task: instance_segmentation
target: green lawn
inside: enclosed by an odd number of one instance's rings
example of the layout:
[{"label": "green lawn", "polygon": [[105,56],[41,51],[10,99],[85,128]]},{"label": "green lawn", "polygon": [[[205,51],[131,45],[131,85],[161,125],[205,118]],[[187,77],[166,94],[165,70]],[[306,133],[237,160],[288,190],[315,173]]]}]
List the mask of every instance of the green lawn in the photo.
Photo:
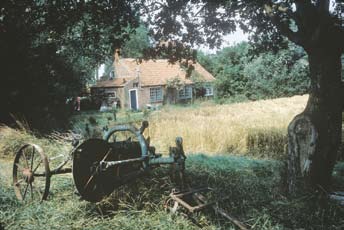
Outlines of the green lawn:
[{"label": "green lawn", "polygon": [[[1,173],[0,200],[0,220],[5,229],[163,229],[197,229],[190,219],[181,214],[174,215],[165,211],[164,204],[172,187],[168,174],[167,168],[156,169],[151,175],[134,183],[124,186],[103,201],[97,204],[81,201],[74,191],[73,181],[70,175],[57,175],[52,177],[52,185],[48,201],[42,202],[21,203],[16,200],[11,184],[11,161],[1,159],[0,164]],[[246,157],[230,156],[208,156],[201,154],[195,154],[188,157],[186,166],[188,179],[193,187],[209,186],[215,189],[214,197],[225,197],[229,198],[219,203],[221,207],[254,229],[344,229],[344,208],[326,199],[310,193],[304,192],[296,197],[288,198],[284,193],[283,164],[277,161],[251,159]],[[209,210],[202,211],[192,217],[206,229],[236,229],[232,224]],[[336,168],[338,176],[343,172],[344,165],[342,164]]]},{"label": "green lawn", "polygon": [[[72,148],[69,142],[54,135],[46,137],[35,135],[27,130],[15,130],[3,125],[0,129],[0,223],[6,230],[13,229],[149,229],[199,229],[194,223],[181,212],[177,214],[171,214],[165,210],[164,205],[173,187],[169,177],[169,167],[164,167],[156,169],[148,176],[128,185],[123,186],[101,202],[96,204],[83,201],[76,195],[71,174],[53,176],[48,201],[23,203],[16,200],[12,186],[12,167],[13,155],[22,144],[27,142],[39,144],[48,156],[55,156],[61,153],[66,153]],[[224,155],[194,154],[187,152],[186,169],[187,179],[192,187],[208,186],[213,188],[212,198],[227,198],[218,205],[253,229],[261,230],[282,229],[288,230],[297,229],[344,229],[344,207],[319,194],[302,191],[296,196],[292,197],[286,194],[285,181],[286,176],[285,163],[279,160],[260,159],[244,156],[235,156],[229,152]],[[81,129],[93,117],[97,122],[96,127],[108,124],[112,125],[124,122],[133,122],[137,125],[147,115],[143,112],[135,113],[120,111],[116,122],[108,118],[114,115],[110,113],[87,112],[75,115],[72,120],[75,126]],[[193,215],[194,220],[205,229],[237,229],[232,223],[215,214],[210,210],[205,210]],[[336,165],[334,173],[334,189],[344,191],[344,161]]]}]

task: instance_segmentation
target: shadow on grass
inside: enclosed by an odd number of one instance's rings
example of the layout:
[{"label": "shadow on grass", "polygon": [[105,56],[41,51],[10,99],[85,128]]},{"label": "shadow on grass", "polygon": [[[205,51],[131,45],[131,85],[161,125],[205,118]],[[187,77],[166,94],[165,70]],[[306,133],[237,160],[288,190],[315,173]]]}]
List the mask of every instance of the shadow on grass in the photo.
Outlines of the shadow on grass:
[{"label": "shadow on grass", "polygon": [[[284,172],[284,165],[281,161],[261,160],[256,160],[245,157],[231,156],[208,156],[201,154],[196,154],[188,157],[186,167],[187,179],[192,187],[209,186],[215,190],[213,197],[226,199],[220,203],[220,207],[249,225],[254,229],[294,229],[298,228],[313,229],[341,229],[344,225],[344,209],[321,195],[304,191],[294,197],[287,197],[285,193]],[[103,213],[109,213],[116,215],[117,210],[141,210],[150,211],[161,210],[173,186],[168,176],[168,168],[161,168],[154,171],[151,176],[138,181],[122,190],[117,191],[105,201],[100,203],[97,207]],[[202,227],[212,227],[223,229],[234,228],[231,224],[209,210],[205,210],[195,216]]]},{"label": "shadow on grass", "polygon": [[[208,156],[200,154],[188,156],[186,167],[187,179],[192,187],[208,186],[215,189],[214,196],[218,198],[228,197],[218,205],[229,213],[255,229],[343,229],[344,223],[344,208],[317,194],[304,192],[293,198],[287,197],[284,192],[283,174],[284,166],[280,161],[258,160],[234,156]],[[80,201],[78,196],[73,193],[74,189],[72,178],[56,176],[52,178],[52,189],[48,201],[43,203],[35,202],[27,204],[22,204],[16,201],[12,189],[1,185],[0,190],[0,218],[6,229],[39,229],[43,227],[47,229],[110,229],[198,229],[195,225],[181,214],[174,215],[164,211],[164,204],[173,186],[169,177],[169,170],[166,166],[155,170],[148,176],[116,190],[111,196],[96,204]],[[205,210],[193,216],[200,225],[207,229],[235,229],[234,225],[226,221],[209,210]],[[339,187],[343,185],[341,171],[344,165],[336,166],[335,176]]]}]

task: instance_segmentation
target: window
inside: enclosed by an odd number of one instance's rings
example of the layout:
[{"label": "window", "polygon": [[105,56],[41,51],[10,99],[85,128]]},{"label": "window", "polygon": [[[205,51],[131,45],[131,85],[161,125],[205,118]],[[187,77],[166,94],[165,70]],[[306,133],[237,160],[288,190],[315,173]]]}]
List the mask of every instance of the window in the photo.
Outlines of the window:
[{"label": "window", "polygon": [[163,97],[162,96],[162,88],[160,87],[156,87],[154,88],[150,88],[150,102],[158,102],[162,101]]},{"label": "window", "polygon": [[192,98],[192,87],[190,86],[186,86],[181,90],[179,91],[178,96],[179,99],[187,99]]},{"label": "window", "polygon": [[205,96],[213,96],[213,87],[209,85],[204,87],[205,89]]},{"label": "window", "polygon": [[138,88],[139,83],[137,82],[135,83],[133,83],[133,87],[136,88]]}]

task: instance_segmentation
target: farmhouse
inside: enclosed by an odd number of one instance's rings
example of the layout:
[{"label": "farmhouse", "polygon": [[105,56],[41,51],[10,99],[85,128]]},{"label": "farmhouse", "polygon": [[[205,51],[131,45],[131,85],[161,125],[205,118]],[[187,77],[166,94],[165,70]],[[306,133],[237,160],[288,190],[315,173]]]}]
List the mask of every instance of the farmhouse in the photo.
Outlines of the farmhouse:
[{"label": "farmhouse", "polygon": [[186,64],[176,63],[172,64],[166,59],[151,60],[138,62],[136,59],[128,58],[117,58],[115,54],[114,69],[109,79],[97,81],[95,85],[91,87],[91,94],[96,97],[101,95],[107,101],[115,102],[118,107],[127,108],[135,110],[149,107],[153,107],[168,103],[172,104],[190,101],[194,97],[202,96],[207,97],[213,96],[213,81],[216,79],[198,63],[190,62]]}]

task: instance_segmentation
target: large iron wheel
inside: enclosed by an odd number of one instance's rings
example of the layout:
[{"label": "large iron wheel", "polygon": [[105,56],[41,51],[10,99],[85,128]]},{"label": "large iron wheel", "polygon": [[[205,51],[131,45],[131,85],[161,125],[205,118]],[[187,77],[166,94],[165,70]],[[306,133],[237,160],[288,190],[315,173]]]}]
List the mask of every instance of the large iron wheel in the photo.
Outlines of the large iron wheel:
[{"label": "large iron wheel", "polygon": [[128,165],[120,165],[104,171],[100,171],[99,164],[100,161],[116,161],[139,157],[140,153],[138,155],[132,154],[127,155],[122,153],[124,151],[120,145],[118,148],[112,146],[104,140],[100,139],[89,139],[77,147],[73,153],[73,177],[75,186],[79,193],[83,199],[92,202],[97,202],[109,195],[118,187],[127,182],[127,181],[120,180],[127,175],[140,169],[142,163],[135,163]]},{"label": "large iron wheel", "polygon": [[13,180],[14,190],[17,198],[22,201],[30,200],[45,200],[48,196],[50,185],[50,172],[48,160],[42,149],[38,146],[34,144],[27,144],[20,148],[15,157],[13,167]]}]

